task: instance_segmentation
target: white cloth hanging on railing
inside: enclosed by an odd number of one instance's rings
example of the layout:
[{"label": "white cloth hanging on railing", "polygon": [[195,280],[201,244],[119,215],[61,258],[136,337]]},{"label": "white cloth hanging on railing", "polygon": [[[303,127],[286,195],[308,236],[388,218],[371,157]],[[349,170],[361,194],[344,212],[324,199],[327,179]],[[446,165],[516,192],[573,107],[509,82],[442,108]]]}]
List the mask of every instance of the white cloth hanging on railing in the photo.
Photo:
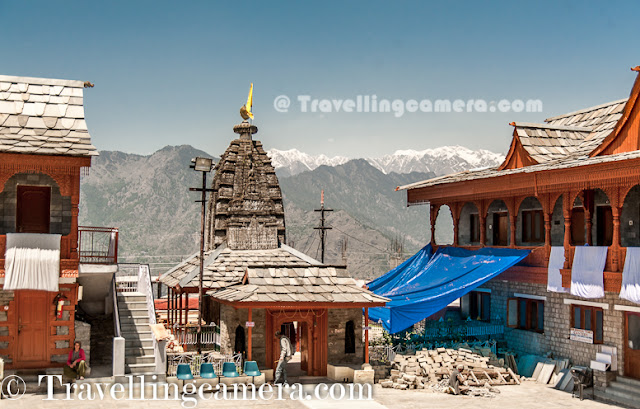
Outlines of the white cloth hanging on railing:
[{"label": "white cloth hanging on railing", "polygon": [[22,289],[52,291],[58,291],[58,286],[60,271],[60,246],[61,234],[18,233],[8,233],[6,237],[5,272],[4,290],[18,290]]},{"label": "white cloth hanging on railing", "polygon": [[626,251],[626,257],[622,275],[622,285],[619,297],[636,303],[640,304],[640,247],[628,247]]},{"label": "white cloth hanging on railing", "polygon": [[564,293],[569,292],[569,289],[562,286],[562,276],[560,272],[560,269],[564,268],[565,256],[565,249],[561,246],[552,246],[550,254],[548,268],[548,282],[547,291]]},{"label": "white cloth hanging on railing", "polygon": [[571,285],[570,294],[584,298],[600,298],[604,297],[604,278],[603,274],[606,261],[608,248],[603,246],[576,246],[572,267]]}]

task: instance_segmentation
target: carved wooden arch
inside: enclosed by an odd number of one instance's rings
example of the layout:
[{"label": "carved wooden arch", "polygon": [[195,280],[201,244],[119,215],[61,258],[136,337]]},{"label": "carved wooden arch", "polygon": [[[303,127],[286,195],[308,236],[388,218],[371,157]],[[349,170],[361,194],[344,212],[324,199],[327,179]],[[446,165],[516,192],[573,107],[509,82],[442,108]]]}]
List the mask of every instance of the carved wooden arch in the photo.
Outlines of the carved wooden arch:
[{"label": "carved wooden arch", "polygon": [[631,190],[636,186],[640,186],[640,181],[639,183],[631,185],[624,185],[619,187],[619,196],[621,200],[621,206],[623,206],[626,199]]},{"label": "carved wooden arch", "polygon": [[509,217],[512,214],[513,200],[506,199],[502,199],[496,198],[498,199],[487,200],[483,200],[485,207],[483,211],[485,219],[488,215],[488,210],[491,205],[495,202],[503,202],[505,205],[507,209]]},{"label": "carved wooden arch", "polygon": [[[554,210],[555,210],[555,206],[559,199],[563,196],[563,192],[558,192],[554,193],[551,193],[547,195],[548,199],[548,210],[547,210],[549,214],[553,214]],[[561,202],[563,209],[564,211],[564,204],[565,203]],[[544,208],[544,203],[543,206]]]}]

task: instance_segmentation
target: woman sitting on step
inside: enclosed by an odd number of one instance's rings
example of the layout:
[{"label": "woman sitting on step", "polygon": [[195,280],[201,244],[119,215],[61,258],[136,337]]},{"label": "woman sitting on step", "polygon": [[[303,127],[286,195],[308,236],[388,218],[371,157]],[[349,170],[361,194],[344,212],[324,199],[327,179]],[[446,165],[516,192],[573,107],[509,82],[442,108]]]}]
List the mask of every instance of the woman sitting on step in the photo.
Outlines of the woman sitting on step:
[{"label": "woman sitting on step", "polygon": [[78,379],[83,380],[85,375],[86,367],[86,358],[84,350],[81,347],[81,341],[75,341],[73,350],[70,351],[66,366],[64,368],[64,378],[69,379]]}]

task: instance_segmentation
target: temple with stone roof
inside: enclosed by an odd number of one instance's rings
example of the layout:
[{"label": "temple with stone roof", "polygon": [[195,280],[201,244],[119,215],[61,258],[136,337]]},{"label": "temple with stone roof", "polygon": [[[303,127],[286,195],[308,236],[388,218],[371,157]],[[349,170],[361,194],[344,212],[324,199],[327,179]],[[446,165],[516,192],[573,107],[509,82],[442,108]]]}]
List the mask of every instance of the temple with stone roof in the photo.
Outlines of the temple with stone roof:
[{"label": "temple with stone roof", "polygon": [[[263,371],[271,374],[279,355],[279,342],[273,335],[277,329],[288,334],[299,350],[301,358],[301,370],[308,375],[327,376],[328,368],[343,365],[359,366],[368,360],[367,329],[363,327],[363,308],[384,306],[388,299],[376,295],[360,286],[348,274],[345,266],[326,265],[286,245],[285,218],[282,195],[274,168],[261,143],[253,138],[258,128],[246,120],[232,129],[239,137],[233,140],[216,165],[206,222],[206,250],[203,261],[205,298],[203,312],[204,321],[220,330],[219,351],[227,355],[241,352],[246,360],[255,360]],[[200,255],[196,253],[161,276],[160,281],[168,287],[168,325],[176,335],[193,323],[187,323],[189,294],[198,294]]]}]

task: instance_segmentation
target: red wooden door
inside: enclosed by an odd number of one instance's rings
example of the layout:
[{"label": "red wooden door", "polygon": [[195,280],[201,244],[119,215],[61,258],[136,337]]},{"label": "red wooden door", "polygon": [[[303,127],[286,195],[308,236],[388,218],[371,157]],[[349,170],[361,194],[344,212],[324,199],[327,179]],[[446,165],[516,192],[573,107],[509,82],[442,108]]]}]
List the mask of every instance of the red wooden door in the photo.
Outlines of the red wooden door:
[{"label": "red wooden door", "polygon": [[494,246],[507,246],[509,237],[508,224],[508,213],[494,213],[493,218],[493,234],[494,238],[493,243]]},{"label": "red wooden door", "polygon": [[19,185],[17,188],[17,200],[16,231],[19,233],[49,233],[50,223],[50,204],[51,188],[46,186],[29,186]]},{"label": "red wooden door", "polygon": [[625,322],[625,349],[624,353],[625,361],[625,376],[634,377],[632,378],[640,379],[640,313],[631,312],[627,312]]},{"label": "red wooden door", "polygon": [[49,293],[42,291],[16,290],[18,322],[17,363],[16,367],[33,367],[42,366],[48,364],[47,359],[47,318],[49,310]]},{"label": "red wooden door", "polygon": [[573,208],[571,216],[571,231],[572,245],[577,246],[581,246],[586,243],[585,236],[585,214],[583,208]]}]

